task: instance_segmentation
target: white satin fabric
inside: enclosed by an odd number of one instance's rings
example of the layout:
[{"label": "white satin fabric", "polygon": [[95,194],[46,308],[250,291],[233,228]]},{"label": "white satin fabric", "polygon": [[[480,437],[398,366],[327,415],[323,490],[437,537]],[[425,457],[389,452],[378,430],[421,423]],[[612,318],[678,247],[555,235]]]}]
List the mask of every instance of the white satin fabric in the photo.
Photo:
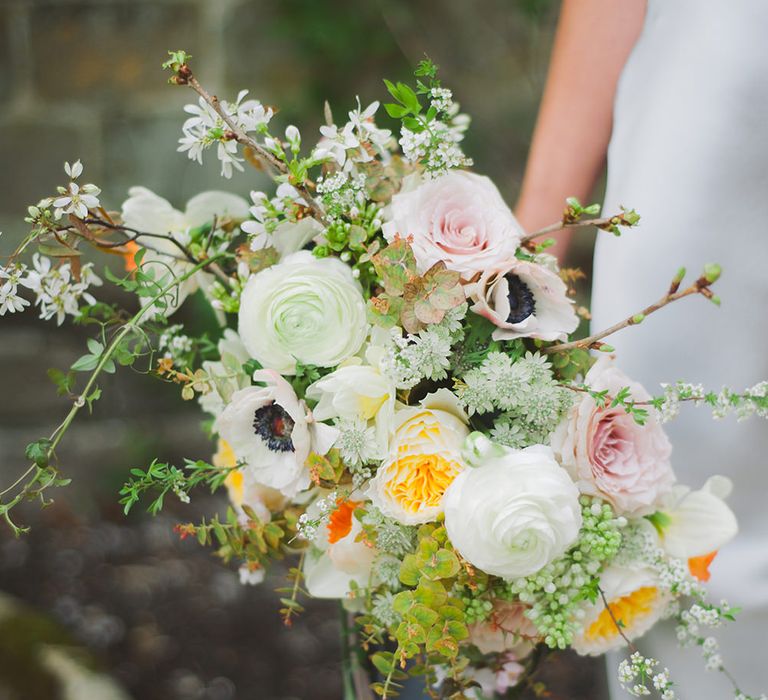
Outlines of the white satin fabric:
[{"label": "white satin fabric", "polygon": [[[656,394],[660,382],[693,381],[717,391],[723,384],[739,390],[768,377],[768,28],[768,0],[650,0],[644,29],[623,73],[616,98],[614,129],[608,157],[608,184],[603,212],[616,212],[620,203],[638,210],[642,217],[640,226],[617,239],[606,233],[599,234],[595,255],[592,327],[597,330],[638,311],[664,293],[679,266],[686,265],[691,281],[707,262],[719,262],[724,270],[715,290],[723,300],[720,309],[699,296],[681,300],[612,338],[621,368]],[[735,486],[730,502],[739,517],[741,532],[713,562],[710,589],[715,600],[725,598],[744,609],[737,623],[721,634],[724,658],[749,694],[768,691],[768,422],[757,417],[740,423],[732,417],[713,425],[708,409],[686,406],[677,420],[667,425],[674,446],[673,465],[680,481],[697,488],[714,472],[730,476]],[[642,646],[652,656],[662,656],[679,685],[682,700],[708,700],[734,697],[720,674],[704,671],[698,650],[676,652],[673,629],[648,634]],[[609,669],[614,698],[628,697],[615,683],[615,663]]]}]

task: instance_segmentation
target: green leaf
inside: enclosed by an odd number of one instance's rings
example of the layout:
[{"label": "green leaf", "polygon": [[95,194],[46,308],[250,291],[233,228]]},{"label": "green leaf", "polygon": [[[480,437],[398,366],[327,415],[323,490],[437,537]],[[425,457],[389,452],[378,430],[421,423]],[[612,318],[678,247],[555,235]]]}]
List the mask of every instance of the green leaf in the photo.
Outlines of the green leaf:
[{"label": "green leaf", "polygon": [[412,554],[408,554],[403,560],[400,567],[399,576],[400,581],[407,586],[415,586],[418,584],[420,576],[420,568],[418,558]]},{"label": "green leaf", "polygon": [[438,613],[425,605],[417,604],[409,610],[409,615],[424,628],[427,629],[434,625],[439,618]]},{"label": "green leaf", "polygon": [[400,105],[392,103],[385,103],[384,107],[388,115],[393,118],[398,119],[403,117],[408,114],[408,109]]},{"label": "green leaf", "polygon": [[382,675],[386,677],[393,671],[395,666],[394,655],[389,652],[377,652],[370,656],[371,661],[375,667]]},{"label": "green leaf", "polygon": [[95,369],[99,361],[99,357],[96,355],[88,354],[80,357],[71,367],[72,370],[77,371],[89,371]]},{"label": "green leaf", "polygon": [[48,466],[49,453],[52,447],[51,439],[45,438],[41,438],[26,445],[25,454],[26,458],[33,462],[39,467],[44,468]]}]

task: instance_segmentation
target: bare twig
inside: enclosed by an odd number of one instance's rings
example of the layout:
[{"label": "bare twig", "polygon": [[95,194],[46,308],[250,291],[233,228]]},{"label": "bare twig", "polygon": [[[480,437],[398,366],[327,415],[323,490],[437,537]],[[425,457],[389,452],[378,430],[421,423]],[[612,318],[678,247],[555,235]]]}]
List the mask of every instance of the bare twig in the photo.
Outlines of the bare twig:
[{"label": "bare twig", "polygon": [[541,353],[548,354],[562,352],[578,348],[586,349],[591,348],[600,349],[603,345],[598,341],[631,325],[639,325],[646,317],[673,302],[691,295],[700,294],[711,300],[715,297],[709,287],[713,283],[702,276],[686,289],[678,291],[679,282],[673,281],[669,291],[655,303],[613,325],[606,329],[582,339],[565,343],[556,344],[542,349]]},{"label": "bare twig", "polygon": [[[282,174],[288,174],[288,168],[284,162],[265,148],[241,129],[232,117],[223,107],[218,97],[209,93],[200,83],[185,63],[177,73],[177,83],[189,85],[205,102],[209,104],[222,119],[229,129],[229,136],[242,145],[250,149],[256,157],[273,169]],[[315,219],[321,223],[326,224],[324,212],[313,196],[306,184],[302,183],[291,183],[299,191]]]},{"label": "bare twig", "polygon": [[567,208],[563,219],[522,237],[521,241],[521,245],[529,244],[533,240],[547,234],[558,232],[567,229],[592,227],[596,227],[602,230],[613,230],[620,226],[630,227],[635,225],[639,217],[635,216],[633,217],[629,216],[627,212],[623,212],[607,217],[603,217],[587,219],[570,219]]}]

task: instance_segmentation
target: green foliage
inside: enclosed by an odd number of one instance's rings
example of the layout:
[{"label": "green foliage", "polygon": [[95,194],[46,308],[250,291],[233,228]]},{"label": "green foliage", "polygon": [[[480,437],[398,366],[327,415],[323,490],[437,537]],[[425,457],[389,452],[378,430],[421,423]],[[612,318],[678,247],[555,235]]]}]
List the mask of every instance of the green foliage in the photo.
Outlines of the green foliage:
[{"label": "green foliage", "polygon": [[562,381],[567,382],[571,382],[580,376],[584,377],[596,360],[586,349],[580,348],[574,348],[568,351],[552,353],[550,356],[553,369],[555,376]]},{"label": "green foliage", "polygon": [[119,492],[121,497],[119,503],[124,506],[124,511],[126,515],[143,495],[155,491],[160,491],[146,510],[155,516],[163,508],[165,496],[171,491],[184,501],[188,500],[190,491],[201,484],[207,485],[212,493],[220,488],[229,473],[238,467],[220,468],[201,460],[185,460],[185,464],[182,468],[154,459],[146,470],[134,468],[130,470],[132,478],[125,483]]},{"label": "green foliage", "polygon": [[443,261],[436,263],[421,276],[417,273],[416,261],[411,248],[404,238],[396,238],[393,242],[372,257],[373,264],[385,290],[376,297],[369,300],[369,316],[372,321],[386,328],[399,324],[409,333],[417,333],[428,325],[440,323],[448,311],[464,303],[465,297],[459,273],[447,269]]}]

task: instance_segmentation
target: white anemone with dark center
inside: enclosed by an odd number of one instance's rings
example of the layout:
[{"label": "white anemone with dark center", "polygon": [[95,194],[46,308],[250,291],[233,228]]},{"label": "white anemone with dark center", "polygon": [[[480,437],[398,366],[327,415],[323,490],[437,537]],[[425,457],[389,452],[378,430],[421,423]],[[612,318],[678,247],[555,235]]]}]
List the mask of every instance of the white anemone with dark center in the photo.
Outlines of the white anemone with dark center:
[{"label": "white anemone with dark center", "polygon": [[253,427],[256,435],[260,437],[272,451],[278,452],[295,451],[291,436],[295,423],[285,409],[273,402],[256,410],[254,414]]},{"label": "white anemone with dark center", "polygon": [[528,286],[521,280],[519,276],[510,273],[504,276],[507,286],[507,297],[510,311],[506,319],[507,323],[513,324],[520,323],[536,312],[536,304],[533,294]]},{"label": "white anemone with dark center", "polygon": [[221,438],[228,443],[239,463],[244,464],[246,476],[257,483],[279,490],[284,496],[292,497],[309,486],[311,481],[306,461],[310,453],[325,454],[340,434],[337,429],[315,420],[303,401],[299,400],[290,384],[274,370],[259,370],[253,374],[253,380],[262,386],[250,386],[233,393],[214,426]]}]

